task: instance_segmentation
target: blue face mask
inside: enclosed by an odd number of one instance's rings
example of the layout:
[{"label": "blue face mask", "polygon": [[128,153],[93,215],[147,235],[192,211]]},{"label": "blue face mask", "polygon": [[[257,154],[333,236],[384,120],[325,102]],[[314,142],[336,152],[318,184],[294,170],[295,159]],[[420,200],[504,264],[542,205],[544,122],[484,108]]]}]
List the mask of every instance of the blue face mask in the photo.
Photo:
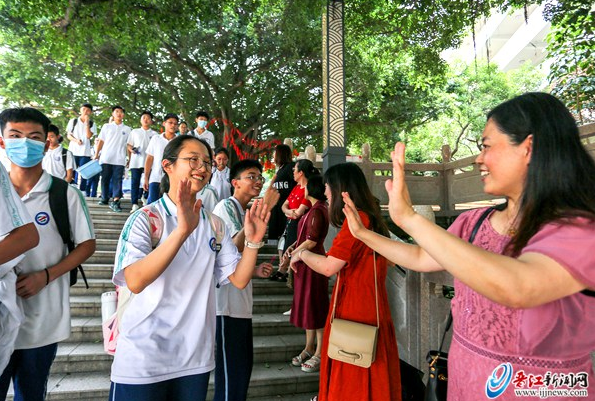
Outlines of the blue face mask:
[{"label": "blue face mask", "polygon": [[199,120],[197,123],[198,127],[203,128],[205,128],[208,122],[209,121],[203,120]]},{"label": "blue face mask", "polygon": [[4,140],[6,153],[11,162],[21,167],[26,168],[32,167],[40,163],[44,157],[45,143],[27,138],[8,138]]}]

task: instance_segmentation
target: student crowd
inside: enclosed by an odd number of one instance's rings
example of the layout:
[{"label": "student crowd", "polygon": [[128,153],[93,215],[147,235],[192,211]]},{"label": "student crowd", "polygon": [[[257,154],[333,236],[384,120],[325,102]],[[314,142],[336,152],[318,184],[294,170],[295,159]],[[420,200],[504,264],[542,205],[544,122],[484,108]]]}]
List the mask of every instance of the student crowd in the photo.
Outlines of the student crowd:
[{"label": "student crowd", "polygon": [[[454,331],[449,358],[448,400],[480,400],[488,393],[507,401],[516,399],[515,385],[491,386],[506,367],[538,377],[579,375],[588,400],[595,396],[593,367],[589,354],[595,347],[595,253],[595,164],[581,143],[576,124],[565,106],[550,94],[527,93],[499,105],[490,112],[482,136],[482,150],[476,161],[486,193],[506,198],[504,205],[462,213],[447,231],[415,214],[405,182],[404,144],[398,143],[392,153],[393,177],[386,182],[391,220],[414,238],[416,245],[392,241],[376,200],[361,169],[351,162],[331,166],[322,176],[309,160],[293,161],[288,145],[275,147],[276,176],[263,195],[263,166],[255,160],[242,160],[228,167],[229,155],[225,149],[214,150],[214,135],[205,129],[209,118],[203,111],[196,114],[197,127],[190,132],[174,113],[165,115],[161,135],[151,130],[154,117],[149,111],[140,114],[141,127],[133,130],[123,124],[124,110],[119,106],[112,107],[112,120],[97,133],[90,103],[82,105],[79,117],[68,123],[69,151],[62,150],[60,132],[43,113],[31,108],[7,109],[0,114],[1,144],[10,162],[10,174],[0,167],[0,206],[4,211],[0,220],[0,371],[0,399],[5,398],[12,379],[17,400],[43,400],[58,342],[70,334],[69,273],[95,252],[95,237],[84,197],[96,196],[97,183],[75,175],[72,171],[93,159],[101,163],[101,204],[121,213],[122,181],[126,168],[130,171],[133,209],[119,237],[112,282],[134,294],[120,321],[120,332],[111,373],[110,400],[205,400],[210,372],[215,371],[215,400],[246,400],[252,369],[252,277],[284,281],[291,273],[294,293],[289,322],[305,331],[305,348],[288,362],[307,373],[320,371],[319,393],[312,400],[402,400],[398,350],[385,285],[389,261],[420,273],[445,270],[454,276],[456,296],[452,304]],[[374,361],[368,369],[329,356],[329,338],[334,317],[378,327]],[[65,187],[72,244],[69,248],[61,238],[51,209],[52,190],[59,178],[78,184]],[[271,263],[255,263],[268,229],[268,241],[277,245],[281,261],[274,275]],[[323,243],[331,223],[340,230],[327,251]],[[329,303],[328,278],[335,274],[338,279]],[[575,391],[566,382],[559,390]],[[562,395],[555,400],[580,399]],[[139,204],[146,192],[147,205]]]}]

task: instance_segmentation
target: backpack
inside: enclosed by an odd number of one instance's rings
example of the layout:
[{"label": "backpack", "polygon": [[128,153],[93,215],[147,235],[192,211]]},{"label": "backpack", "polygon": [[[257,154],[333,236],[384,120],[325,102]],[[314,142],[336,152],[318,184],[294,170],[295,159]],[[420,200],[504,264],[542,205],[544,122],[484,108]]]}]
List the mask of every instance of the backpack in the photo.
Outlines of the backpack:
[{"label": "backpack", "polygon": [[[116,286],[116,312],[102,323],[102,327],[104,346],[104,350],[107,354],[114,355],[116,350],[117,342],[119,335],[119,326],[123,315],[128,306],[135,295],[126,287],[122,287]],[[140,211],[146,214],[148,218],[148,223],[151,234],[151,241],[152,249],[156,248],[162,236],[163,222],[160,215],[155,211],[154,206],[151,204],[140,209]],[[224,224],[219,218],[214,218],[210,212],[206,212],[208,218],[212,229],[215,234],[216,244],[215,250],[218,255],[224,235]]]},{"label": "backpack", "polygon": [[[70,224],[67,205],[67,193],[69,185],[66,181],[52,176],[52,179],[48,193],[49,193],[49,204],[51,213],[54,218],[60,235],[64,244],[66,243],[69,254],[75,247],[74,243],[71,237]],[[81,265],[79,265],[70,271],[70,286],[77,284],[78,274],[79,270],[85,283],[87,289],[89,289],[87,278]]]},{"label": "backpack", "polygon": [[[72,132],[73,132],[77,124],[79,119],[78,118],[74,118],[73,121]],[[92,128],[94,123],[91,119],[90,121],[89,128]]]},{"label": "backpack", "polygon": [[67,171],[67,154],[68,150],[66,148],[62,147],[61,156],[62,154],[62,160],[65,171]]}]

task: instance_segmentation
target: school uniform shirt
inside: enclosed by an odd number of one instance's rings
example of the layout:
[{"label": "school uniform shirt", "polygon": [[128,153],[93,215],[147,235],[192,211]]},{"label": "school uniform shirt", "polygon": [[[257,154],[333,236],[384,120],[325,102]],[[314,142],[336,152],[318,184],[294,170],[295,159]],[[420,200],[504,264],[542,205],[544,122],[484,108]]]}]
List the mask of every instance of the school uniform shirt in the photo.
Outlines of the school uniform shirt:
[{"label": "school uniform shirt", "polygon": [[213,133],[207,130],[205,130],[201,135],[196,128],[192,131],[192,135],[198,138],[206,141],[211,147],[214,151],[215,146],[215,142]]},{"label": "school uniform shirt", "polygon": [[73,154],[69,151],[66,152],[66,167],[65,169],[62,153],[63,146],[59,145],[56,149],[50,149],[46,152],[42,161],[42,168],[52,176],[57,177],[61,179],[65,179],[68,169],[75,169],[75,166]]},{"label": "school uniform shirt", "polygon": [[201,199],[203,207],[210,212],[212,212],[219,201],[217,193],[213,186],[209,184],[206,184],[201,191],[197,192],[197,199]]},{"label": "school uniform shirt", "polygon": [[129,167],[131,169],[135,169],[144,168],[145,161],[146,157],[146,150],[149,144],[152,137],[159,134],[151,129],[145,131],[143,128],[136,128],[131,131],[127,144],[137,149],[139,153],[131,152]]},{"label": "school uniform shirt", "polygon": [[226,167],[221,171],[214,167],[212,177],[210,183],[212,187],[216,190],[219,199],[223,200],[230,197],[231,195],[230,172],[230,168]]},{"label": "school uniform shirt", "polygon": [[125,166],[126,164],[127,144],[131,129],[124,124],[108,123],[103,126],[101,130],[98,139],[104,141],[99,160],[101,164],[107,164]]},{"label": "school uniform shirt", "polygon": [[[80,120],[80,116],[79,118],[70,120],[67,125],[66,132],[69,133],[76,138],[82,140],[82,145],[80,145],[75,141],[69,141],[69,149],[74,156],[84,156],[91,157],[91,139],[87,138],[86,129],[86,123]],[[93,123],[93,126],[89,127],[91,132],[94,137],[97,133],[96,123]],[[77,121],[76,125],[73,124],[76,119]]]},{"label": "school uniform shirt", "polygon": [[[67,339],[70,335],[70,301],[69,297],[70,281],[69,274],[64,274],[51,282],[37,294],[27,299],[19,298],[25,317],[16,341],[15,349],[26,349],[35,348],[55,343]],[[39,271],[56,264],[66,256],[68,252],[67,246],[62,242],[55,220],[50,211],[48,193],[53,177],[44,171],[36,185],[21,198],[34,221],[40,237],[39,244],[34,248],[26,252],[24,259],[16,265],[17,274],[30,273]],[[86,204],[82,194],[78,189],[72,186],[68,186],[67,197],[67,207],[69,215],[71,235],[75,245],[95,238],[92,221]]]},{"label": "school uniform shirt", "polygon": [[[216,321],[215,281],[221,285],[227,284],[241,257],[224,226],[220,252],[216,253],[216,237],[206,211],[201,210],[198,227],[192,232],[163,273],[130,301],[120,323],[120,333],[110,378],[114,383],[133,384],[150,384],[185,376],[205,373],[215,369],[214,353]],[[123,229],[117,248],[113,280],[116,285],[125,286],[124,269],[143,258],[152,251],[151,236],[147,214],[141,209],[130,216]],[[152,205],[163,225],[162,235],[157,246],[163,242],[177,226],[177,207],[166,194]],[[219,224],[224,224],[217,216],[211,216]]]},{"label": "school uniform shirt", "polygon": [[[239,318],[252,319],[253,297],[252,281],[242,290],[241,290],[230,284],[221,286],[216,289],[217,311],[217,316],[227,316],[235,318]],[[219,202],[215,207],[213,213],[221,218],[224,222],[232,238],[242,229],[244,220],[245,212],[239,202],[235,197],[230,197]]]},{"label": "school uniform shirt", "polygon": [[[159,135],[155,135],[152,137],[146,150],[146,154],[153,156],[153,161],[151,170],[149,178],[149,183],[160,183],[162,178],[163,174],[161,163],[163,158],[163,153],[165,148],[170,140],[166,139],[165,134],[161,134]],[[176,137],[174,136],[172,139]]]}]

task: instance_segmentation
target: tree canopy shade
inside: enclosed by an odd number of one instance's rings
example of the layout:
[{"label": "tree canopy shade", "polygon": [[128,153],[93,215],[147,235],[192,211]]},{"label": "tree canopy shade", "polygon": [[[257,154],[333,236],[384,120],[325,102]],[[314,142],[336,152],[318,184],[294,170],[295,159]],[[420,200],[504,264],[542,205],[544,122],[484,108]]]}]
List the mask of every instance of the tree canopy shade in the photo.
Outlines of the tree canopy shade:
[{"label": "tree canopy shade", "polygon": [[[299,149],[309,143],[321,148],[322,115],[321,16],[326,4],[324,0],[0,0],[0,21],[3,27],[0,37],[0,96],[8,103],[35,104],[64,126],[66,117],[72,117],[80,104],[88,101],[99,107],[99,122],[107,121],[109,106],[119,103],[126,108],[128,123],[134,126],[141,110],[148,109],[159,115],[176,111],[192,123],[196,111],[204,109],[214,116],[233,123],[249,139],[292,138]],[[440,95],[447,84],[448,68],[438,55],[442,50],[455,46],[478,18],[489,14],[491,6],[507,8],[525,5],[524,0],[345,0],[346,85],[347,142],[356,147],[363,142],[373,142],[373,157],[386,158],[391,144],[402,134],[437,118],[444,109],[445,97]],[[220,125],[215,130],[225,131],[227,126]]]}]

